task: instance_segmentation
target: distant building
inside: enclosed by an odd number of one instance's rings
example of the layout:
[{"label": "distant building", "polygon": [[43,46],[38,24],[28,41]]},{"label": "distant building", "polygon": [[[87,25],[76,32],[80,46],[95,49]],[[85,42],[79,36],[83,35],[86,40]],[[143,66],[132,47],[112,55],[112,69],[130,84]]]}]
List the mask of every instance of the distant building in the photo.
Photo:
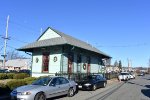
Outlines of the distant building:
[{"label": "distant building", "polygon": [[5,64],[5,69],[12,70],[18,70],[16,71],[21,70],[25,70],[23,69],[27,70],[25,69],[30,69],[31,65],[31,60],[29,59],[15,59],[11,60],[8,60]]},{"label": "distant building", "polygon": [[107,66],[106,67],[106,71],[107,73],[114,72],[119,72],[120,71],[118,67],[113,65],[109,65]]}]

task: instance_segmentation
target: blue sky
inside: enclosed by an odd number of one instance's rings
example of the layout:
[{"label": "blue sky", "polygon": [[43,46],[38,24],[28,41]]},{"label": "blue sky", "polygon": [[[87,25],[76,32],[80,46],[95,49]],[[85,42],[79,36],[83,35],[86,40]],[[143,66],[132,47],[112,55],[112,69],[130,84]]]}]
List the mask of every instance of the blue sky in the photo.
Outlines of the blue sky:
[{"label": "blue sky", "polygon": [[[5,35],[6,19],[7,15],[10,15],[9,28],[9,35],[12,39],[8,41],[8,46],[7,51],[15,49],[27,44],[23,42],[32,42],[36,40],[40,35],[41,27],[43,31],[49,26],[61,31],[67,34],[75,37],[81,40],[86,41],[99,49],[113,57],[112,60],[112,65],[115,60],[121,60],[123,65],[127,67],[127,59],[131,59],[133,67],[137,67],[141,66],[146,67],[148,66],[148,60],[150,57],[150,5],[150,0],[31,0],[1,0],[0,5],[0,35]],[[4,40],[0,39],[0,49],[3,45],[3,41]],[[3,50],[1,50],[0,53],[3,53]]]}]

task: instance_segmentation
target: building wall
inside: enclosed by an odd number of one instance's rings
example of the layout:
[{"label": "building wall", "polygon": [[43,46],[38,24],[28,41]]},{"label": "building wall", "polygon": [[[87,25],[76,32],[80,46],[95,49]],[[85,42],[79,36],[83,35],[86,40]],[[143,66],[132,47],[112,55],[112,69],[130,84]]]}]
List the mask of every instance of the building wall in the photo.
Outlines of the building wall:
[{"label": "building wall", "polygon": [[[38,77],[36,76],[40,75],[42,76],[49,75],[55,75],[56,71],[58,73],[60,72],[61,58],[61,54],[62,50],[60,45],[60,47],[56,46],[57,47],[52,47],[44,51],[42,49],[34,50],[33,55],[32,70],[32,76]],[[49,59],[49,69],[48,73],[43,73],[42,70],[42,56],[43,52],[50,52]],[[57,59],[57,60],[55,63],[54,58],[55,56]],[[36,60],[38,57],[38,62],[36,62]]]},{"label": "building wall", "polygon": [[61,36],[59,35],[52,30],[48,29],[45,33],[46,34],[41,35],[43,36],[39,38],[39,41],[42,40],[54,38],[59,37]]},{"label": "building wall", "polygon": [[[59,73],[60,71],[61,62],[61,58],[62,48],[57,46],[58,47],[54,47],[50,49],[50,53],[49,66],[49,73],[57,73],[55,72]],[[57,60],[55,63],[54,58],[55,56],[57,59]]]},{"label": "building wall", "polygon": [[[68,71],[68,54],[66,50],[65,53],[61,53],[63,52],[62,47],[63,46],[54,46],[56,47],[51,47],[45,50],[46,52],[50,52],[49,59],[49,69],[48,73],[42,73],[42,54],[43,50],[41,49],[36,50],[33,52],[33,56],[32,71],[32,76],[36,76],[36,77],[40,75],[40,76],[49,75],[55,75],[55,73],[61,73],[59,72],[67,73]],[[91,59],[90,68],[90,72],[93,73],[97,73],[101,71],[101,65],[97,64],[99,63],[98,56],[93,56],[92,54],[84,52],[86,53],[83,53],[82,51],[81,57],[81,61],[82,61],[80,65],[79,63],[79,69],[81,73],[87,73],[87,58],[89,55]],[[77,51],[74,51],[73,54],[73,58],[74,58],[72,66],[72,73],[77,73],[77,55],[81,52]],[[54,61],[54,57],[57,57],[57,61],[55,63]],[[83,64],[86,64],[86,69],[83,69]],[[38,58],[39,59],[38,63],[36,63],[36,59]]]},{"label": "building wall", "polygon": [[98,57],[94,56],[92,56],[91,59],[91,73],[96,73],[100,72],[100,70],[101,66],[99,65],[98,64]]}]

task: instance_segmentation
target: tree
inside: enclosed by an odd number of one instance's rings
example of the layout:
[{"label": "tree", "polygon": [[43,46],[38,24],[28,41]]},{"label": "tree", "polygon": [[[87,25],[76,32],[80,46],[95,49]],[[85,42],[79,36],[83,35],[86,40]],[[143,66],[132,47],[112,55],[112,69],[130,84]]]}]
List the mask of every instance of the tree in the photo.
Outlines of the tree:
[{"label": "tree", "polygon": [[117,67],[119,66],[118,61],[117,63],[117,59],[114,63],[114,66]]},{"label": "tree", "polygon": [[121,70],[122,70],[122,64],[120,59],[118,68]]},{"label": "tree", "polygon": [[12,51],[8,51],[7,54],[6,60],[18,59],[22,59],[27,58],[22,55],[18,53],[20,52],[14,50]]}]

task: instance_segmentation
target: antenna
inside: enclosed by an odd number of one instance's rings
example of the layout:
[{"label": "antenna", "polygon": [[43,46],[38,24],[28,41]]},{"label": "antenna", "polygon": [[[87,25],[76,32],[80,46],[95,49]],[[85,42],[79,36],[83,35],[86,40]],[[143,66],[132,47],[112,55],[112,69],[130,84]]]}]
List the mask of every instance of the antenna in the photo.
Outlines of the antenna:
[{"label": "antenna", "polygon": [[40,36],[43,32],[43,29],[41,27],[40,33],[41,31]]},{"label": "antenna", "polygon": [[3,60],[3,68],[5,69],[6,55],[7,57],[6,53],[7,43],[8,38],[9,40],[8,35],[8,26],[9,18],[9,14],[7,17],[6,32],[5,37],[1,37],[4,39],[4,55],[2,55],[4,59]]}]

